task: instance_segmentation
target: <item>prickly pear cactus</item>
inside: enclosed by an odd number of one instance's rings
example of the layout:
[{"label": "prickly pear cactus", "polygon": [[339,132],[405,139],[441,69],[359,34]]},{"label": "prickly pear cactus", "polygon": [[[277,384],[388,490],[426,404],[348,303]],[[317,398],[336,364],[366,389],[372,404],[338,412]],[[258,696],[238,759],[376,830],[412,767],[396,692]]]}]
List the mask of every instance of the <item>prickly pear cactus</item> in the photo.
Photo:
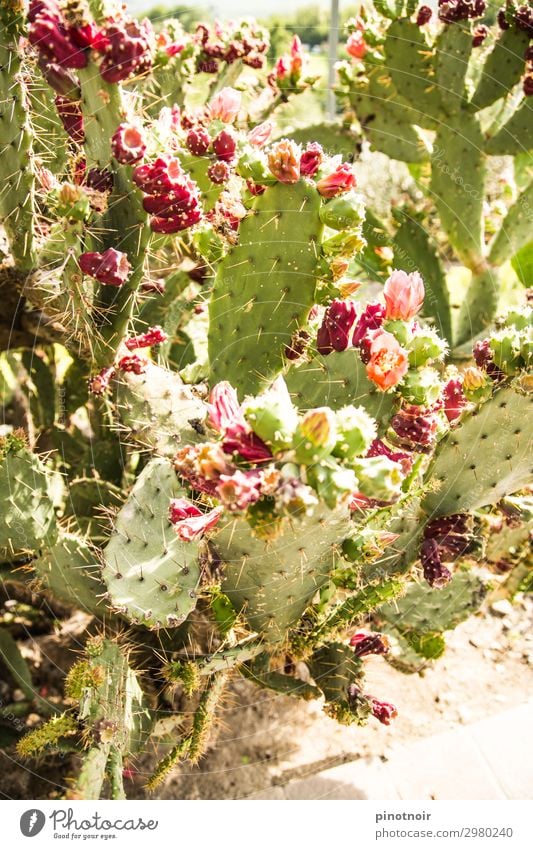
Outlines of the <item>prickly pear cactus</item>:
[{"label": "prickly pear cactus", "polygon": [[[506,593],[503,573],[510,567],[509,598],[524,586],[530,526],[532,312],[510,283],[514,305],[474,346],[472,366],[468,341],[492,321],[501,293],[499,267],[528,249],[527,209],[531,188],[527,161],[514,148],[527,135],[528,97],[518,59],[530,36],[510,3],[493,49],[478,54],[462,4],[439,4],[439,21],[430,36],[413,5],[381,3],[352,25],[348,51],[361,65],[340,67],[341,82],[371,145],[409,163],[409,204],[367,218],[345,129],[331,127],[321,135],[327,149],[341,143],[344,155],[330,155],[306,128],[284,138],[275,123],[288,100],[314,84],[298,37],[264,78],[268,35],[250,19],[185,31],[175,20],[153,27],[101,2],[58,4],[32,0],[25,23],[18,3],[4,3],[0,132],[7,170],[0,200],[7,249],[0,273],[0,387],[4,411],[0,449],[0,488],[5,506],[0,526],[0,581],[16,585],[31,623],[81,610],[83,652],[68,675],[62,704],[35,695],[30,670],[16,644],[12,613],[4,618],[0,648],[26,698],[16,709],[33,724],[36,710],[50,719],[19,740],[18,753],[25,758],[62,751],[81,760],[68,798],[124,798],[123,776],[134,773],[129,758],[154,752],[154,739],[167,747],[146,785],[151,793],[184,758],[195,764],[210,744],[226,687],[235,674],[275,693],[321,702],[325,714],[344,724],[391,723],[397,708],[365,691],[365,657],[382,654],[406,671],[418,670],[444,652],[444,633],[478,610],[486,589],[475,564],[481,559]],[[497,218],[485,215],[492,155],[514,155],[514,176]],[[472,280],[466,295],[446,271],[455,257],[465,264]]]}]

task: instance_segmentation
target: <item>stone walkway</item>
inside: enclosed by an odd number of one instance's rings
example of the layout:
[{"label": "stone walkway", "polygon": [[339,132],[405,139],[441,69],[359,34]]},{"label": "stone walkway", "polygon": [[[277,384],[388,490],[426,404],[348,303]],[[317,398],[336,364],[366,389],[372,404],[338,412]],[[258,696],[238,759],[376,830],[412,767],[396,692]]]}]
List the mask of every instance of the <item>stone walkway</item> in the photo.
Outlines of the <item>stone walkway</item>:
[{"label": "stone walkway", "polygon": [[255,794],[250,798],[283,800],[356,799],[384,800],[467,799],[533,799],[533,700],[518,707],[451,731],[420,739],[410,745],[392,750],[388,760],[362,759],[324,770],[311,777],[292,781],[282,787],[271,787]]}]

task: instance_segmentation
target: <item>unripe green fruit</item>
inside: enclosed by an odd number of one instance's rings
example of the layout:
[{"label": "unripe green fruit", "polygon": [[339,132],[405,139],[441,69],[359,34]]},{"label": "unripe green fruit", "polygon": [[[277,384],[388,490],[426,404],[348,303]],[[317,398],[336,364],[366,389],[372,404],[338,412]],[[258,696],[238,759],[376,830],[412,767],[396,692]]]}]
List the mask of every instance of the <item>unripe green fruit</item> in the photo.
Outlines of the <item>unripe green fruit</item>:
[{"label": "unripe green fruit", "polygon": [[266,157],[258,151],[246,150],[241,155],[237,163],[236,171],[243,179],[250,180],[256,183],[264,185],[276,183],[276,181],[268,168]]},{"label": "unripe green fruit", "polygon": [[515,373],[520,368],[521,364],[520,352],[521,342],[520,335],[514,329],[506,328],[493,334],[490,340],[490,346],[493,353],[494,362],[497,367],[506,374],[511,375]]},{"label": "unripe green fruit", "polygon": [[425,368],[415,371],[408,371],[399,387],[402,397],[409,403],[414,405],[428,407],[435,403],[439,396],[441,389],[441,382],[439,374],[436,370],[429,368]]},{"label": "unripe green fruit", "polygon": [[298,424],[298,417],[297,412],[293,405],[285,383],[282,378],[278,378],[270,388],[259,396],[245,399],[242,408],[245,417],[255,433],[265,442],[271,445],[275,451],[289,448],[292,444],[294,434]]},{"label": "unripe green fruit", "polygon": [[295,449],[295,455],[297,462],[304,464],[316,463],[330,454],[335,446],[338,437],[335,414],[327,406],[308,411],[301,420],[296,430],[293,441]]},{"label": "unripe green fruit", "polygon": [[446,343],[438,335],[436,331],[426,330],[415,335],[408,344],[409,358],[410,365],[416,367],[421,367],[426,365],[433,360],[440,359],[446,351]]},{"label": "unripe green fruit", "polygon": [[328,257],[344,257],[349,258],[363,249],[367,245],[359,230],[352,231],[343,231],[322,242],[322,247],[324,254]]},{"label": "unripe green fruit", "polygon": [[412,338],[412,322],[400,320],[389,320],[384,322],[383,329],[392,334],[402,346],[407,346],[410,342]]},{"label": "unripe green fruit", "polygon": [[328,458],[308,469],[307,475],[309,484],[317,493],[320,499],[324,501],[329,508],[333,509],[341,497],[353,492],[358,489],[358,480],[353,470],[344,468],[337,464],[333,458]]},{"label": "unripe green fruit", "polygon": [[381,501],[390,501],[394,499],[400,494],[403,477],[399,465],[388,458],[383,456],[358,459],[351,464],[358,480],[358,490],[367,497]]},{"label": "unripe green fruit", "polygon": [[342,230],[359,226],[362,222],[364,218],[364,203],[361,195],[353,190],[343,195],[332,199],[328,202],[322,205],[319,210],[319,217],[323,224],[335,230]]},{"label": "unripe green fruit", "polygon": [[366,453],[376,436],[376,423],[362,407],[356,408],[351,404],[337,411],[336,418],[338,438],[333,451],[334,455],[341,458],[351,458]]}]

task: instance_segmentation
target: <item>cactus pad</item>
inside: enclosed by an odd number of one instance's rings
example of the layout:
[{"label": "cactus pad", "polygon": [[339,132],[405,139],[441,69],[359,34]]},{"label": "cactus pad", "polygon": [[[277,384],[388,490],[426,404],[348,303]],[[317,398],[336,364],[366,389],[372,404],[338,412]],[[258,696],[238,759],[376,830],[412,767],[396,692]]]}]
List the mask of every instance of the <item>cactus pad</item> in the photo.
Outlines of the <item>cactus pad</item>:
[{"label": "cactus pad", "polygon": [[152,628],[171,627],[181,624],[196,605],[196,591],[200,577],[199,548],[196,542],[185,543],[179,540],[168,518],[169,500],[182,494],[170,462],[163,459],[153,459],[139,476],[128,499],[117,516],[114,533],[104,551],[103,579],[107,587],[111,605],[130,619]]},{"label": "cactus pad", "polygon": [[314,303],[316,281],[319,270],[319,245],[323,229],[318,215],[321,199],[315,187],[301,180],[297,184],[285,185],[280,183],[270,187],[257,200],[252,211],[241,223],[239,244],[230,250],[219,266],[210,303],[209,350],[212,383],[228,379],[241,395],[255,394],[281,371],[284,364],[284,351],[295,332],[306,324],[308,314]]},{"label": "cactus pad", "polygon": [[531,482],[531,447],[533,420],[532,414],[533,394],[526,394],[512,386],[495,392],[491,398],[461,423],[461,427],[453,430],[439,443],[427,476],[438,484],[438,489],[427,494],[422,502],[422,508],[432,516],[440,516],[471,510],[483,506],[496,503],[503,497],[519,490]]}]

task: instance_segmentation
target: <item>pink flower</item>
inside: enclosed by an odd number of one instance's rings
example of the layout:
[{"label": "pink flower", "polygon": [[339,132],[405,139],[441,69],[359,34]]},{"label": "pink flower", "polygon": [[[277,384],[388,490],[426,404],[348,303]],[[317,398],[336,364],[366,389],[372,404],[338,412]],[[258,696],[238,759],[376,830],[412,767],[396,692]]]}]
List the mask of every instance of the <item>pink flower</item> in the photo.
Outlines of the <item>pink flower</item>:
[{"label": "pink flower", "polygon": [[251,462],[260,462],[270,459],[273,455],[266,445],[251,429],[245,419],[240,407],[235,390],[227,381],[219,382],[213,389],[210,396],[208,423],[224,436],[223,447],[224,451],[229,454],[237,452],[245,459]]},{"label": "pink flower", "polygon": [[385,331],[377,331],[371,341],[369,350],[370,358],[366,368],[368,377],[383,391],[395,386],[402,378],[408,370],[408,357],[406,351],[401,347],[396,339],[392,334]]},{"label": "pink flower", "polygon": [[246,510],[248,506],[257,502],[261,495],[261,485],[262,481],[261,474],[255,470],[247,471],[236,470],[232,475],[221,475],[219,484],[217,486],[217,492],[218,496],[228,510],[233,511],[242,511]]},{"label": "pink flower", "polygon": [[418,272],[408,274],[401,270],[394,270],[386,282],[383,290],[386,306],[386,319],[408,321],[416,315],[423,304],[425,293],[423,280]]},{"label": "pink flower", "polygon": [[367,45],[361,32],[358,31],[351,33],[347,41],[346,48],[349,55],[357,59],[363,59],[367,51]]},{"label": "pink flower", "polygon": [[255,147],[262,147],[269,139],[272,133],[273,125],[270,121],[265,121],[252,129],[248,134],[248,142]]},{"label": "pink flower", "polygon": [[121,164],[126,164],[131,165],[136,163],[143,157],[146,150],[146,142],[142,130],[133,124],[121,123],[112,137],[111,144],[112,155]]},{"label": "pink flower", "polygon": [[226,123],[232,123],[239,113],[241,106],[241,93],[232,88],[226,86],[212,99],[209,108],[211,119],[217,119]]},{"label": "pink flower", "polygon": [[173,522],[175,530],[179,538],[185,542],[191,542],[201,538],[205,533],[213,528],[219,521],[223,512],[223,507],[217,507],[204,514],[191,515],[176,522]]},{"label": "pink flower", "polygon": [[355,187],[356,181],[352,166],[348,163],[342,163],[331,173],[323,177],[316,183],[317,189],[322,196],[326,198],[332,198],[342,194]]},{"label": "pink flower", "polygon": [[88,275],[105,285],[109,285],[119,287],[125,283],[129,275],[131,269],[126,253],[110,248],[102,253],[96,252],[88,252],[81,254],[78,259],[78,263],[83,273]]},{"label": "pink flower", "polygon": [[168,337],[161,327],[156,326],[151,328],[146,332],[130,338],[125,341],[125,345],[130,351],[135,349],[149,347],[167,342]]},{"label": "pink flower", "polygon": [[208,422],[212,428],[224,434],[230,428],[242,427],[246,431],[247,423],[241,410],[237,395],[235,390],[228,381],[222,381],[215,385],[211,391],[208,408],[209,412]]},{"label": "pink flower", "polygon": [[295,35],[291,44],[291,53],[290,70],[292,78],[296,81],[300,78],[303,65],[303,53],[301,40],[298,35]]},{"label": "pink flower", "polygon": [[170,503],[169,512],[169,519],[172,524],[176,524],[184,519],[203,515],[201,510],[195,505],[187,499],[182,497],[177,499],[172,499]]},{"label": "pink flower", "polygon": [[288,61],[286,57],[282,56],[276,61],[275,68],[275,77],[276,81],[280,81],[284,79],[288,76],[290,69]]},{"label": "pink flower", "polygon": [[324,156],[322,147],[319,143],[313,142],[307,145],[301,156],[300,163],[300,175],[311,177],[317,173]]}]

